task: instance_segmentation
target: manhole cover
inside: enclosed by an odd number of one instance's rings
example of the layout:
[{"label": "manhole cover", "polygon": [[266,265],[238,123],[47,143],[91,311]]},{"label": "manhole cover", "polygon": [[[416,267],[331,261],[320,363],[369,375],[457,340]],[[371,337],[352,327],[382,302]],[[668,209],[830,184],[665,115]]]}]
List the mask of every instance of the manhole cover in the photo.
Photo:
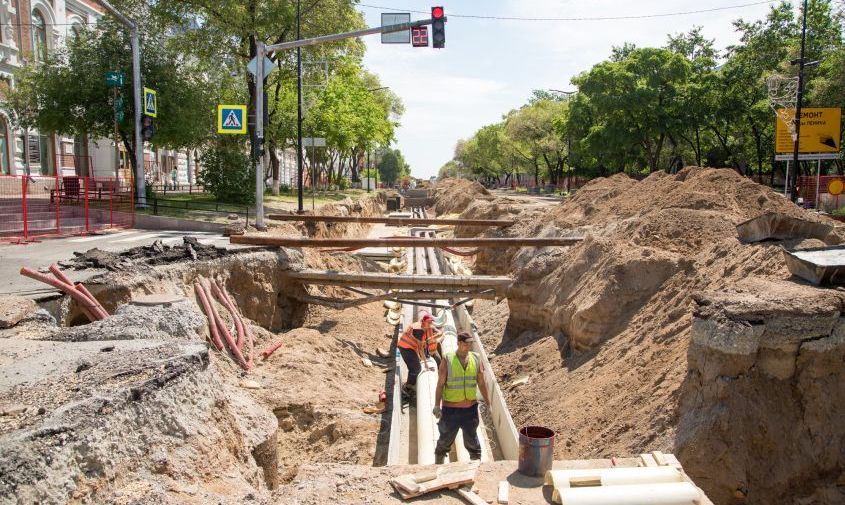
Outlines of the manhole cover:
[{"label": "manhole cover", "polygon": [[134,298],[130,303],[133,305],[146,306],[156,306],[161,305],[166,306],[185,300],[185,297],[179,295],[169,294],[154,294],[152,295],[145,295]]}]

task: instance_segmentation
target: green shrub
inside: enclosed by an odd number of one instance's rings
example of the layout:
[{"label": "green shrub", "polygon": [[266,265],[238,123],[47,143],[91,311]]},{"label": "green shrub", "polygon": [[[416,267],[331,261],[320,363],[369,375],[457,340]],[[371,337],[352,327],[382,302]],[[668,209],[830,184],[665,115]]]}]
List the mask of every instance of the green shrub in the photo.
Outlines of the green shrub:
[{"label": "green shrub", "polygon": [[203,170],[198,174],[197,179],[218,201],[242,204],[253,204],[255,200],[255,167],[242,144],[236,140],[222,139],[202,154],[200,160]]},{"label": "green shrub", "polygon": [[342,177],[339,183],[339,190],[343,191],[344,190],[350,189],[352,187],[352,183],[350,178],[348,177]]}]

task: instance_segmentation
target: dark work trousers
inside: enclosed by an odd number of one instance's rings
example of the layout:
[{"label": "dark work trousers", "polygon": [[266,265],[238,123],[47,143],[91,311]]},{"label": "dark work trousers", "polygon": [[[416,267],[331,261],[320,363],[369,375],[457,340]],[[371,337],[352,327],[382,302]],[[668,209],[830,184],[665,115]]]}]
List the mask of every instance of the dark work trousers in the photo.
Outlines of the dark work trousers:
[{"label": "dark work trousers", "polygon": [[438,425],[439,437],[435,450],[435,459],[437,463],[441,463],[449,452],[459,430],[463,433],[464,444],[472,459],[481,459],[481,446],[477,434],[479,423],[478,403],[466,408],[443,407],[441,417]]},{"label": "dark work trousers", "polygon": [[421,366],[419,358],[415,350],[400,347],[399,350],[402,357],[408,369],[406,384],[410,386],[415,386],[417,381],[417,377],[421,369]]}]

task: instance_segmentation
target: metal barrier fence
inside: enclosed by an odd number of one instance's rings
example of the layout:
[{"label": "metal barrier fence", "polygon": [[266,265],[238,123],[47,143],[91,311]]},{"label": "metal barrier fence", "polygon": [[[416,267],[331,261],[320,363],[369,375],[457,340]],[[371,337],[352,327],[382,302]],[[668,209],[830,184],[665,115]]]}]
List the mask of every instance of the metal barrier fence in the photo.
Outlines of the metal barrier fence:
[{"label": "metal barrier fence", "polygon": [[134,204],[131,180],[119,180],[113,177],[43,176],[0,176],[0,238],[13,238],[27,240],[41,236],[83,233],[109,228],[130,227],[134,226]]},{"label": "metal barrier fence", "polygon": [[155,184],[149,185],[154,193],[158,194],[177,193],[186,193],[190,194],[201,193],[206,193],[205,189],[202,185],[196,184],[178,184],[174,185],[169,183],[157,183]]}]

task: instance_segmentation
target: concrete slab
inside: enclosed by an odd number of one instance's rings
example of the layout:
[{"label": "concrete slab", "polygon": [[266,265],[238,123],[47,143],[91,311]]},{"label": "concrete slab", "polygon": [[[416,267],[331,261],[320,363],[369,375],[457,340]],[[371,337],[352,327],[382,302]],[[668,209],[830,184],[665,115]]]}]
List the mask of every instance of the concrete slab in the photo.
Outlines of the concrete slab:
[{"label": "concrete slab", "polygon": [[833,230],[834,226],[778,213],[770,212],[744,222],[736,226],[738,237],[743,243],[752,243],[770,239],[781,240],[814,238],[822,240]]},{"label": "concrete slab", "polygon": [[791,251],[784,250],[784,255],[788,268],[792,274],[817,285],[845,284],[845,246],[828,247]]}]

